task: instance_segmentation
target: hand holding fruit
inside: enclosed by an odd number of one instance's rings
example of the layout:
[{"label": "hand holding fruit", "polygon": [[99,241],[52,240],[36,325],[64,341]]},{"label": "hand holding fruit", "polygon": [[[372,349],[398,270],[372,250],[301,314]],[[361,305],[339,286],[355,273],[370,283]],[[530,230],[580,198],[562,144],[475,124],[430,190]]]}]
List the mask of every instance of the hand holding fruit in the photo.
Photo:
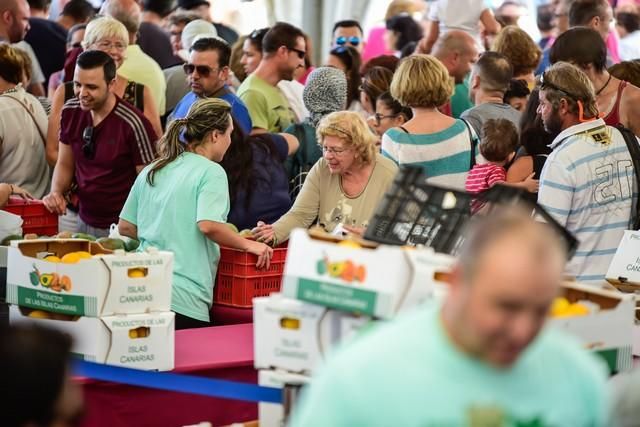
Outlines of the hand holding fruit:
[{"label": "hand holding fruit", "polygon": [[66,212],[66,206],[67,204],[65,199],[61,193],[57,192],[51,192],[43,198],[44,205],[50,212],[55,213],[59,215],[64,215]]},{"label": "hand holding fruit", "polygon": [[257,226],[252,230],[253,236],[257,242],[262,242],[269,243],[275,240],[275,233],[272,225],[265,223],[261,221],[258,221]]}]

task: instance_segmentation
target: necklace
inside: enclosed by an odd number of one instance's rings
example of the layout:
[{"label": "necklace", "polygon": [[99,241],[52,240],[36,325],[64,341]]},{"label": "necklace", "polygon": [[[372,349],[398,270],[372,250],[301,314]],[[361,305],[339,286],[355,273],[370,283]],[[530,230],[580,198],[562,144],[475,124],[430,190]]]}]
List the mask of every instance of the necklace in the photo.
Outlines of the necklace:
[{"label": "necklace", "polygon": [[606,88],[612,79],[612,74],[609,74],[609,77],[605,84],[595,93],[596,98],[605,88]]}]

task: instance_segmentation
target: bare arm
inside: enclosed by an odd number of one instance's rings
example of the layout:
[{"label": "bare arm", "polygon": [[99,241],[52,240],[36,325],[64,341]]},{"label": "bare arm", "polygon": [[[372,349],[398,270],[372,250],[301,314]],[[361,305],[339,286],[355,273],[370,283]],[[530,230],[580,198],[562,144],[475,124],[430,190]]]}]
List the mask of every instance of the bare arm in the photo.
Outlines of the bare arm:
[{"label": "bare arm", "polygon": [[282,136],[286,141],[288,146],[288,155],[292,155],[293,154],[298,150],[299,146],[299,141],[294,135],[286,133],[279,133],[278,135]]},{"label": "bare arm", "polygon": [[491,9],[485,9],[482,13],[480,17],[480,21],[484,28],[484,32],[486,36],[492,36],[497,34],[501,30],[500,25],[495,18]]},{"label": "bare arm", "polygon": [[206,237],[222,246],[230,247],[252,253],[258,256],[258,260],[256,267],[260,268],[264,267],[269,268],[271,258],[274,250],[265,244],[244,238],[232,231],[226,224],[213,221],[205,220],[197,222],[199,229]]},{"label": "bare arm", "polygon": [[137,232],[137,226],[125,220],[121,219],[119,219],[118,226],[118,230],[121,235],[124,236],[137,240],[138,239]]},{"label": "bare arm", "polygon": [[51,192],[43,198],[44,205],[51,211],[60,215],[66,213],[66,201],[63,194],[68,190],[71,184],[75,168],[73,152],[70,146],[66,144],[60,144],[58,158],[54,171],[51,188]]},{"label": "bare arm", "polygon": [[65,89],[63,84],[57,88],[53,96],[50,116],[49,116],[47,133],[46,150],[46,158],[50,166],[55,166],[57,161],[58,153],[59,136],[61,112],[64,105],[64,93]]},{"label": "bare arm", "polygon": [[431,51],[439,36],[439,21],[428,21],[427,26],[426,36],[421,39],[416,50],[416,53],[427,54],[431,53]]},{"label": "bare arm", "polygon": [[263,128],[254,128],[256,127],[252,128],[250,135],[257,135],[267,133],[267,130]]},{"label": "bare arm", "polygon": [[640,137],[640,89],[628,84],[623,93],[620,109],[621,117],[621,122],[628,128],[638,137]]},{"label": "bare arm", "polygon": [[144,86],[144,113],[145,117],[149,120],[152,125],[155,132],[159,139],[163,134],[160,118],[157,109],[155,101],[151,92],[148,87]]},{"label": "bare arm", "polygon": [[507,183],[515,183],[524,181],[530,174],[534,172],[533,167],[533,160],[532,156],[522,156],[515,161],[507,171]]}]

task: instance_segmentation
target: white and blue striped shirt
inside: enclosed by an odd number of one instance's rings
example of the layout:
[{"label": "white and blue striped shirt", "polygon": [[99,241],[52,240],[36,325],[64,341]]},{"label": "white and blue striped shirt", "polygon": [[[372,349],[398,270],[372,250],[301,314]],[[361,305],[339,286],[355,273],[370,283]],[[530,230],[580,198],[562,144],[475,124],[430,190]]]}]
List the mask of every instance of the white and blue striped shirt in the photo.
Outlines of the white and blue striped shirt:
[{"label": "white and blue striped shirt", "polygon": [[562,225],[575,235],[580,242],[577,252],[567,266],[567,273],[576,277],[579,282],[598,284],[603,282],[610,263],[625,231],[630,228],[632,207],[637,196],[633,165],[627,146],[621,133],[616,129],[607,125],[600,119],[572,126],[562,131],[550,146],[553,150],[546,162],[541,175],[538,202]]}]

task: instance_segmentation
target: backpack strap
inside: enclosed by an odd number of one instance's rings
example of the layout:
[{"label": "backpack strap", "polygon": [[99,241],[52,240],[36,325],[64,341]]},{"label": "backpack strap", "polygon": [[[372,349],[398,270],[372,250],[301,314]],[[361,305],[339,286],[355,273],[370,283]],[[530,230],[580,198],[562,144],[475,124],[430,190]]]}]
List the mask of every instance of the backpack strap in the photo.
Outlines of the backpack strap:
[{"label": "backpack strap", "polygon": [[[640,191],[640,146],[638,140],[633,132],[621,124],[617,124],[615,127],[619,130],[623,137],[627,146],[633,165],[637,187]],[[640,230],[640,204],[637,200],[636,205],[636,210],[632,215],[633,230]]]}]

